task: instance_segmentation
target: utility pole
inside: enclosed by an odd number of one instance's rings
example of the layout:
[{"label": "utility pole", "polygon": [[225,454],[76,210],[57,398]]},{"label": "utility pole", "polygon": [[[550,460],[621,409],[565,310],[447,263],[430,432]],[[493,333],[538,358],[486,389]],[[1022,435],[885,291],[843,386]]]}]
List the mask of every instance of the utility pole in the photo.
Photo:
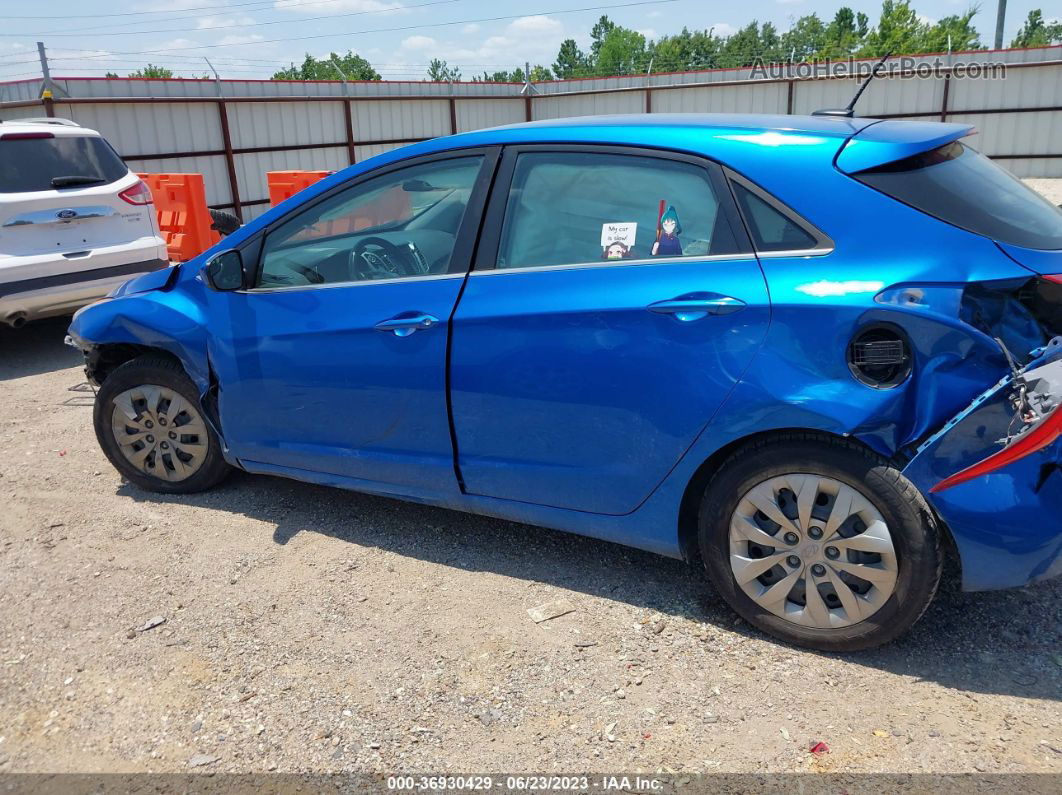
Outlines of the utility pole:
[{"label": "utility pole", "polygon": [[524,77],[524,84],[520,91],[521,95],[529,96],[537,92],[531,81],[531,71],[529,62],[525,62]]},{"label": "utility pole", "polygon": [[1007,0],[998,0],[996,27],[994,43],[994,48],[998,50],[1003,48],[1003,36],[1005,17],[1006,12]]},{"label": "utility pole", "polygon": [[336,55],[333,53],[331,57],[331,61],[339,75],[343,83],[344,95],[349,95],[348,79],[341,67]]},{"label": "utility pole", "polygon": [[43,80],[43,84],[41,94],[41,98],[45,100],[46,110],[49,116],[53,115],[50,102],[53,97],[58,94],[67,95],[51,78],[45,47],[43,42],[38,41],[37,45]]},{"label": "utility pole", "polygon": [[213,73],[215,78],[215,85],[218,97],[222,97],[222,87],[219,74],[213,66],[211,62],[204,55],[204,59]]}]

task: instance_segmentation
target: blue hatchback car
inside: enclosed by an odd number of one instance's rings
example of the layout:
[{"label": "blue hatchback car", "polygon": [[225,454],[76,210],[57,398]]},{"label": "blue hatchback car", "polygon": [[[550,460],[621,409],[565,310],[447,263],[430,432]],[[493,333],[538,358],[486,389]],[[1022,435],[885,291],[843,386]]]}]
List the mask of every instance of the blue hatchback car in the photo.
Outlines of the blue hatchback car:
[{"label": "blue hatchback car", "polygon": [[99,390],[93,419],[102,450],[126,479],[145,489],[180,494],[213,487],[234,467],[552,527],[703,563],[720,594],[750,623],[784,640],[824,650],[855,650],[884,643],[911,627],[931,602],[947,549],[956,550],[967,590],[1018,586],[1062,572],[1062,213],[962,141],[973,131],[966,125],[842,118],[654,114],[550,121],[486,130],[418,143],[344,169],[264,214],[191,262],[135,279],[76,316],[69,332]]}]

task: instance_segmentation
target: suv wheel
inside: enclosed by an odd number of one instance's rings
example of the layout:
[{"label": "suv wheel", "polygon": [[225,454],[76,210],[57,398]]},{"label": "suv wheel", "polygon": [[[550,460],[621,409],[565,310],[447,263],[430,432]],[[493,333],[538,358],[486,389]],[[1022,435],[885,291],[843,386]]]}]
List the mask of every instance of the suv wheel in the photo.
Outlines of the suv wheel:
[{"label": "suv wheel", "polygon": [[144,356],[121,365],[105,380],[98,393],[94,409],[94,425],[97,437],[106,456],[125,478],[146,490],[167,493],[188,493],[208,489],[223,480],[230,470],[221,454],[219,441],[206,421],[194,386],[177,363],[169,359],[156,356]]},{"label": "suv wheel", "polygon": [[751,624],[788,642],[827,651],[853,651],[877,646],[895,638],[913,625],[928,607],[938,585],[942,561],[937,526],[921,494],[897,469],[855,443],[796,434],[756,443],[738,452],[721,467],[706,489],[699,516],[699,544],[710,577],[727,602]]}]

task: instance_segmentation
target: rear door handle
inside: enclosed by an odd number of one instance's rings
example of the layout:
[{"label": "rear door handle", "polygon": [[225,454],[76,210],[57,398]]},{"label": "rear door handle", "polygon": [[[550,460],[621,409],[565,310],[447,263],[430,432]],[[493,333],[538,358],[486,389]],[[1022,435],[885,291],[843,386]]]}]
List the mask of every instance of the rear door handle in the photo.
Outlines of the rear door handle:
[{"label": "rear door handle", "polygon": [[386,332],[390,331],[399,337],[408,336],[419,330],[425,330],[433,327],[439,323],[438,318],[426,313],[415,311],[401,313],[393,317],[378,323],[374,326],[376,330]]},{"label": "rear door handle", "polygon": [[732,297],[714,293],[692,293],[653,303],[646,307],[649,311],[660,314],[669,314],[682,322],[689,322],[701,319],[710,315],[727,315],[741,310],[746,306],[745,302]]}]

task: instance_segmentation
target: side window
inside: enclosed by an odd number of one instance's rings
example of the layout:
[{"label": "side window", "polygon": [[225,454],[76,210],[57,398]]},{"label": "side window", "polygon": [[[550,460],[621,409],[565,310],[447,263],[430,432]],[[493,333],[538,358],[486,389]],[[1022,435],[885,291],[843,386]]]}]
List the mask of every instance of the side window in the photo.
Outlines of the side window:
[{"label": "side window", "polygon": [[483,159],[480,155],[411,166],[361,182],[305,210],[296,213],[267,235],[262,250],[258,287],[267,288],[405,278],[448,273],[459,229]]},{"label": "side window", "polygon": [[739,182],[734,181],[733,185],[738,203],[749,228],[757,252],[798,251],[820,248],[819,241],[812,234]]},{"label": "side window", "polygon": [[506,207],[496,265],[499,269],[662,258],[689,257],[736,253],[738,247],[705,168],[693,164],[649,156],[580,152],[521,153],[516,162]]}]

